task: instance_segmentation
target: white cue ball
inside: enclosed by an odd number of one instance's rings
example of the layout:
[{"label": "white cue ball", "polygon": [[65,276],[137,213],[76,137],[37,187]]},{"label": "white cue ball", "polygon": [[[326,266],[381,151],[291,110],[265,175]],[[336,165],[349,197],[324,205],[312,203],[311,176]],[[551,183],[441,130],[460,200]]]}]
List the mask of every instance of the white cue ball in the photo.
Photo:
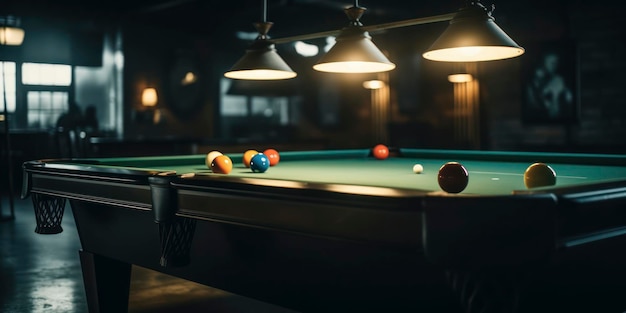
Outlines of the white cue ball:
[{"label": "white cue ball", "polygon": [[423,172],[423,166],[420,164],[415,164],[413,167],[413,172],[417,174],[419,174]]},{"label": "white cue ball", "polygon": [[218,151],[212,151],[208,153],[205,160],[205,163],[208,168],[211,168],[211,164],[214,159],[218,156],[222,155],[222,153]]}]

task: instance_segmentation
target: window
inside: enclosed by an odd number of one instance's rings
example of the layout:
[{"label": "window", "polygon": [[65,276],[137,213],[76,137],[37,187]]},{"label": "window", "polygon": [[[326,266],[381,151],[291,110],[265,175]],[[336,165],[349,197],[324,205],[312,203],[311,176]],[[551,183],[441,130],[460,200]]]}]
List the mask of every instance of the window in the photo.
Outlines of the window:
[{"label": "window", "polygon": [[285,125],[289,124],[289,117],[287,112],[289,100],[287,96],[257,96],[231,95],[227,93],[233,81],[226,79],[221,79],[221,115],[225,117],[240,117],[261,116],[265,118],[272,119],[277,124]]},{"label": "window", "polygon": [[28,128],[46,129],[55,127],[56,122],[61,115],[68,110],[68,93],[59,91],[54,92],[46,91],[29,91],[27,95],[28,111],[27,116]]},{"label": "window", "polygon": [[15,112],[16,106],[16,66],[15,62],[0,62],[2,74],[0,77],[1,84],[0,87],[0,93],[4,94],[0,99],[0,108],[4,109],[4,102],[6,96],[7,106],[7,112],[11,113]]},{"label": "window", "polygon": [[24,63],[22,66],[22,83],[27,86],[26,99],[27,106],[26,115],[26,121],[28,129],[47,129],[54,128],[59,117],[68,110],[69,96],[68,88],[72,82],[72,67],[68,65],[29,63]]},{"label": "window", "polygon": [[247,100],[245,96],[233,96],[228,94],[228,90],[233,81],[222,78],[220,86],[222,98],[220,111],[222,116],[244,116],[248,115]]},{"label": "window", "polygon": [[[259,85],[251,84],[240,85],[233,88],[233,80],[223,78],[221,81],[221,101],[220,105],[221,125],[222,136],[226,137],[255,139],[262,138],[264,141],[273,136],[281,136],[286,139],[287,135],[281,132],[293,123],[291,119],[293,114],[289,115],[290,99],[289,95],[279,96],[270,93],[263,95],[263,88],[259,88]],[[256,82],[267,87],[267,82]],[[288,94],[290,91],[284,92]]]},{"label": "window", "polygon": [[35,85],[58,86],[70,86],[72,81],[71,76],[71,66],[69,65],[43,64],[35,63],[24,63],[22,66],[22,83],[25,85]]}]

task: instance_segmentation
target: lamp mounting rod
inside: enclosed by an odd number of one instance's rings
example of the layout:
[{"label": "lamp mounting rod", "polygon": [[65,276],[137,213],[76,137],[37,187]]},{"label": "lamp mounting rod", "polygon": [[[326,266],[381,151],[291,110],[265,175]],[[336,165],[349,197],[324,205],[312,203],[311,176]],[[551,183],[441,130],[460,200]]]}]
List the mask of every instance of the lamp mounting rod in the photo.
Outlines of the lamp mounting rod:
[{"label": "lamp mounting rod", "polygon": [[[449,21],[453,19],[457,12],[431,16],[412,19],[367,26],[362,26],[363,31],[373,32],[396,28],[418,25],[438,22]],[[333,30],[331,31],[327,31],[293,36],[274,39],[270,40],[277,44],[287,43],[289,42],[313,39],[321,38],[331,36],[335,36],[342,30]]]},{"label": "lamp mounting rod", "polygon": [[425,17],[406,20],[386,23],[368,26],[364,26],[363,29],[370,32],[374,32],[388,29],[404,27],[438,22],[449,21],[453,19],[457,12],[452,12],[454,13],[450,13]]},{"label": "lamp mounting rod", "polygon": [[265,23],[267,22],[267,0],[264,0],[263,3],[262,18],[262,22]]}]

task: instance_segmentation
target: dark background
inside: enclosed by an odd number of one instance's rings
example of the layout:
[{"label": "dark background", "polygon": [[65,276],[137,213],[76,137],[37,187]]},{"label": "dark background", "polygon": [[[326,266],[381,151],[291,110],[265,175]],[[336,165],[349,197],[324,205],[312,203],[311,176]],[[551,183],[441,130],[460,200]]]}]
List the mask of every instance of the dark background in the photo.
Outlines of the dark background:
[{"label": "dark background", "polygon": [[[248,148],[262,148],[271,145],[281,149],[370,147],[377,143],[371,127],[370,92],[360,85],[368,75],[352,76],[318,73],[310,68],[317,58],[306,59],[297,55],[291,45],[277,45],[279,52],[299,75],[295,80],[275,87],[275,94],[290,97],[290,106],[297,107],[298,116],[284,126],[252,116],[235,120],[220,116],[220,82],[224,73],[242,55],[249,42],[236,38],[236,31],[255,32],[251,24],[261,19],[262,1],[137,0],[117,1],[85,1],[1,0],[0,13],[20,16],[27,37],[21,47],[1,47],[0,59],[21,62],[47,62],[96,68],[106,66],[102,55],[109,45],[119,45],[124,57],[121,94],[122,112],[120,126],[106,129],[98,147],[87,147],[91,156],[186,153],[203,153],[217,146],[240,152]],[[453,64],[428,61],[420,56],[445,28],[446,22],[390,30],[372,35],[375,42],[398,67],[389,73],[391,115],[389,119],[387,145],[422,148],[618,153],[626,152],[625,59],[625,31],[621,21],[623,5],[607,1],[524,1],[494,0],[496,23],[528,52],[517,58],[476,64],[473,74],[479,83],[479,114],[474,117],[480,128],[479,140],[468,141],[453,135],[453,86],[446,78],[455,68]],[[524,74],[537,54],[532,49],[540,44],[570,42],[574,50],[577,118],[563,123],[526,123],[523,117]],[[268,0],[268,20],[275,23],[269,34],[275,38],[343,28],[348,23],[341,9],[351,5],[351,1]],[[463,6],[463,1],[425,1],[374,0],[358,2],[368,9],[361,21],[368,25],[452,12]],[[24,160],[59,156],[61,152],[48,133],[15,129],[11,132],[16,173]],[[175,93],[168,84],[172,67],[177,62],[191,62],[200,72],[198,89]],[[164,121],[156,124],[141,120],[140,93],[147,84],[156,87],[160,94],[158,107]],[[22,87],[18,84],[18,106]],[[311,44],[324,45],[318,39]]]}]

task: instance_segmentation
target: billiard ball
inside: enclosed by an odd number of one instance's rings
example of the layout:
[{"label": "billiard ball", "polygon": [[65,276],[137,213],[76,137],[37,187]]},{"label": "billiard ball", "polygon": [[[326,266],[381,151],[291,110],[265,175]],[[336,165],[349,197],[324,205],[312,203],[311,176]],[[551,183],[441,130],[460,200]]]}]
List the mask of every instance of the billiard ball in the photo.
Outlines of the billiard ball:
[{"label": "billiard ball", "polygon": [[250,168],[250,162],[253,156],[259,153],[257,150],[251,149],[244,152],[242,161],[245,166],[245,167]]},{"label": "billiard ball", "polygon": [[232,161],[229,156],[223,155],[219,155],[214,158],[211,164],[211,168],[214,173],[225,174],[229,174],[231,171],[233,167]]},{"label": "billiard ball", "polygon": [[389,155],[389,151],[388,147],[382,144],[378,144],[372,148],[372,155],[377,159],[382,160],[388,158]]},{"label": "billiard ball", "polygon": [[271,149],[267,149],[262,153],[264,154],[268,157],[270,164],[270,166],[274,166],[279,163],[280,157],[280,156],[277,150],[273,149],[269,148]]},{"label": "billiard ball", "polygon": [[253,172],[260,173],[266,172],[270,165],[270,162],[267,156],[262,153],[257,153],[259,154],[254,155],[251,160],[250,163],[250,167]]},{"label": "billiard ball", "polygon": [[420,164],[415,164],[413,167],[413,172],[417,174],[419,174],[423,172],[423,166]]},{"label": "billiard ball", "polygon": [[457,162],[447,162],[439,169],[438,176],[438,183],[441,189],[449,193],[459,193],[465,189],[468,184],[469,178],[469,174],[466,168],[461,164]]},{"label": "billiard ball", "polygon": [[556,185],[556,172],[548,165],[544,163],[533,163],[525,170],[524,175],[524,183],[527,188],[531,188],[538,187]]},{"label": "billiard ball", "polygon": [[211,168],[211,164],[214,158],[223,154],[220,152],[215,150],[208,153],[205,159],[205,163],[208,168]]}]

